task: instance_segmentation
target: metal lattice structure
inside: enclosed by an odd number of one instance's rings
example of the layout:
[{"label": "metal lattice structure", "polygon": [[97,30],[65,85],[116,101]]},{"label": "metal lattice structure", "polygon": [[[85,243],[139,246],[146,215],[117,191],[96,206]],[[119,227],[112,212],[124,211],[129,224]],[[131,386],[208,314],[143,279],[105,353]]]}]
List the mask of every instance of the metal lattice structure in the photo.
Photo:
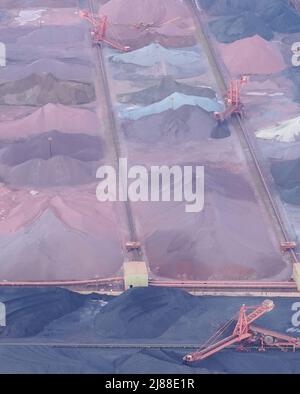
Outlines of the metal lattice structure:
[{"label": "metal lattice structure", "polygon": [[286,351],[290,349],[294,351],[298,348],[300,348],[300,338],[296,338],[267,329],[252,325],[253,322],[265,314],[273,310],[275,304],[270,300],[265,300],[261,305],[255,306],[247,306],[243,305],[240,309],[235,327],[231,334],[222,339],[218,340],[228,330],[235,319],[234,318],[229,321],[220,329],[196,352],[187,355],[182,359],[186,362],[189,363],[203,360],[220,351],[233,345],[238,344],[237,350],[241,351],[245,351],[249,345],[256,346],[259,351],[265,351],[269,348],[277,348]]},{"label": "metal lattice structure", "polygon": [[249,82],[249,77],[243,75],[239,79],[231,80],[225,98],[225,110],[222,112],[215,112],[214,115],[217,120],[222,122],[231,117],[235,113],[243,117],[243,111],[244,107],[241,101],[241,87]]},{"label": "metal lattice structure", "polygon": [[106,16],[96,17],[92,14],[87,11],[80,11],[80,14],[81,18],[86,19],[93,27],[91,31],[91,36],[94,43],[97,44],[104,43],[110,46],[123,52],[126,52],[131,48],[127,46],[123,46],[115,41],[112,41],[106,38],[107,29],[109,24],[108,23],[108,17]]}]

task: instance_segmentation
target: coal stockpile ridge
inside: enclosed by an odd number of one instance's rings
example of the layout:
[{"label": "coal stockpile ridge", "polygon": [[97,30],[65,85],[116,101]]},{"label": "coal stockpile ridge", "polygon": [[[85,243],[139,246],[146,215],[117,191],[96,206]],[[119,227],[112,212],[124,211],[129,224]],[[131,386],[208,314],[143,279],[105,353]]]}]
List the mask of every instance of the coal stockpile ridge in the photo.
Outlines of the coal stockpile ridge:
[{"label": "coal stockpile ridge", "polygon": [[1,289],[0,296],[0,301],[5,303],[6,309],[6,327],[0,327],[0,338],[6,337],[13,338],[29,337],[37,334],[44,329],[47,324],[67,314],[72,312],[82,306],[85,300],[83,296],[63,289],[56,288],[48,289],[36,288],[29,289],[19,288],[9,288],[5,289]]},{"label": "coal stockpile ridge", "polygon": [[285,74],[294,84],[294,99],[298,102],[300,102],[300,67],[290,67],[285,73]]},{"label": "coal stockpile ridge", "polygon": [[57,79],[51,74],[43,74],[41,75],[33,74],[21,80],[3,83],[0,86],[0,104],[13,105],[25,105],[38,106],[45,105],[49,103],[68,105],[85,104],[95,100],[95,94],[94,85],[87,83],[83,83],[75,81],[65,81]]},{"label": "coal stockpile ridge", "polygon": [[300,157],[299,159],[291,160],[286,161],[274,162],[271,167],[271,171],[276,184],[279,186],[282,197],[285,202],[296,205],[300,205]]},{"label": "coal stockpile ridge", "polygon": [[296,187],[300,185],[300,157],[299,159],[284,161],[274,162],[271,167],[271,171],[277,185],[283,188],[288,189]]},{"label": "coal stockpile ridge", "polygon": [[221,139],[226,138],[231,136],[231,134],[227,120],[223,122],[217,123],[217,124],[213,129],[211,133],[211,138],[216,139]]},{"label": "coal stockpile ridge", "polygon": [[243,13],[237,16],[222,17],[209,23],[212,33],[214,34],[218,41],[225,43],[229,43],[248,37],[259,35],[263,38],[270,41],[273,37],[273,32],[265,23],[261,18],[249,12],[247,13]]},{"label": "coal stockpile ridge", "polygon": [[[46,317],[45,328],[34,337],[39,341],[71,341],[85,342],[87,332],[91,341],[111,343],[112,337],[121,343],[151,343],[202,344],[227,322],[235,317],[241,305],[260,305],[265,298],[251,297],[194,297],[178,289],[164,288],[135,288],[124,293],[120,296],[111,298],[94,295],[88,296],[79,296],[64,290],[50,289],[0,289],[0,301],[12,300],[19,318],[19,334],[24,332],[24,321],[27,328],[32,324],[34,328]],[[249,352],[237,352],[232,349],[226,349],[199,363],[189,364],[183,363],[182,358],[187,353],[187,349],[109,349],[82,348],[78,349],[64,349],[41,346],[26,346],[13,347],[7,346],[2,348],[0,356],[0,372],[22,372],[41,373],[53,372],[140,373],[299,373],[299,351],[284,353],[277,349],[263,353],[253,350]],[[291,319],[295,312],[292,307],[298,298],[273,298],[275,309],[257,320],[258,326],[295,336],[299,336],[298,332],[288,331],[293,327]],[[56,308],[60,308],[61,316],[52,309],[54,298]],[[44,295],[57,293],[57,297]],[[50,305],[50,314],[48,310],[48,301]],[[71,304],[70,310],[65,304]]]},{"label": "coal stockpile ridge", "polygon": [[210,137],[210,134],[215,126],[215,121],[212,115],[201,108],[195,106],[185,105],[176,110],[170,109],[161,113],[147,116],[134,121],[130,120],[123,121],[121,125],[121,129],[126,139],[149,144],[150,143],[177,143],[181,141],[186,141],[187,136],[189,140],[202,140]]},{"label": "coal stockpile ridge", "polygon": [[212,98],[216,98],[216,93],[211,88],[207,87],[201,87],[188,85],[183,83],[179,83],[170,76],[163,76],[159,83],[151,87],[134,93],[126,94],[119,95],[119,101],[123,103],[130,103],[138,105],[149,105],[162,100],[167,97],[173,93],[178,92],[187,95],[202,96]]},{"label": "coal stockpile ridge", "polygon": [[5,165],[0,165],[0,179],[6,184],[20,186],[47,187],[64,186],[81,185],[95,182],[97,169],[99,167],[99,163],[94,161],[85,162],[66,156],[55,156],[45,160],[38,158],[32,159],[18,165],[12,167]]},{"label": "coal stockpile ridge", "polygon": [[285,202],[295,205],[300,205],[300,186],[299,186],[289,190],[283,190],[281,194]]},{"label": "coal stockpile ridge", "polygon": [[221,16],[210,23],[210,28],[218,40],[222,42],[227,43],[257,34],[268,40],[272,39],[275,32],[284,33],[293,33],[300,32],[300,17],[294,9],[282,0],[243,0],[235,0],[229,2],[225,0],[218,1],[212,0],[200,0],[199,2],[210,15]]},{"label": "coal stockpile ridge", "polygon": [[244,11],[249,11],[254,12],[259,15],[268,19],[280,15],[285,12],[290,11],[294,12],[294,8],[289,7],[286,0],[222,0],[198,0],[198,3],[211,15],[230,15],[239,14]]},{"label": "coal stockpile ridge", "polygon": [[100,160],[103,156],[103,144],[100,138],[83,134],[66,134],[55,131],[51,131],[43,134],[37,135],[11,143],[0,142],[0,162],[7,165],[12,166],[18,165],[32,159],[38,159],[47,160],[57,156],[67,156],[82,161],[95,161]]},{"label": "coal stockpile ridge", "polygon": [[166,111],[170,109],[176,110],[184,106],[197,106],[210,113],[223,111],[224,107],[223,103],[216,98],[212,99],[206,97],[185,95],[181,93],[176,92],[162,100],[154,103],[147,106],[130,106],[124,107],[119,109],[118,114],[119,117],[125,119],[137,120],[150,115],[159,114]]},{"label": "coal stockpile ridge", "polygon": [[165,331],[185,314],[189,312],[196,304],[194,297],[182,291],[166,288],[135,288],[126,292],[106,305],[100,312],[95,320],[95,326],[98,333],[107,337],[120,338],[154,338],[162,335]]}]

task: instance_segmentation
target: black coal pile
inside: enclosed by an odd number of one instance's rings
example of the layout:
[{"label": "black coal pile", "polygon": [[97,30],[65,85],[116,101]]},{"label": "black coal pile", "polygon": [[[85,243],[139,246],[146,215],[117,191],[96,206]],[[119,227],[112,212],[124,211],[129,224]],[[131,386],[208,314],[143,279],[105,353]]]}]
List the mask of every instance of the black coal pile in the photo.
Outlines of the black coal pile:
[{"label": "black coal pile", "polygon": [[11,338],[22,338],[36,335],[49,323],[79,308],[83,305],[85,300],[83,296],[63,289],[54,288],[52,289],[43,289],[39,288],[35,289],[25,288],[26,289],[5,288],[0,291],[0,301],[4,303],[6,307],[6,327],[0,327],[0,338],[8,337]]},{"label": "black coal pile", "polygon": [[283,190],[281,194],[282,194],[282,196],[283,200],[290,204],[296,205],[300,205],[300,186],[287,190]]},{"label": "black coal pile", "polygon": [[237,16],[231,16],[218,19],[210,23],[210,28],[217,40],[223,43],[229,43],[248,37],[259,35],[267,40],[271,40],[273,37],[273,33],[271,29],[265,23],[261,18],[250,12],[246,13],[243,13]]},{"label": "black coal pile", "polygon": [[130,338],[134,339],[141,338],[155,338],[160,336],[193,308],[196,305],[195,300],[191,295],[181,291],[167,288],[136,288],[128,291],[106,305],[97,316],[95,320],[95,327],[98,333],[107,337],[118,338]]},{"label": "black coal pile", "polygon": [[176,110],[170,109],[161,113],[147,116],[134,121],[130,120],[124,121],[121,125],[121,129],[126,139],[147,144],[166,143],[178,143],[189,140],[201,140],[209,138],[216,123],[212,115],[201,108],[194,106],[185,105]]},{"label": "black coal pile", "polygon": [[293,160],[275,162],[272,164],[271,171],[277,185],[283,188],[288,189],[299,186],[300,184],[300,158]]},{"label": "black coal pile", "polygon": [[206,10],[209,15],[219,16],[226,15],[239,14],[245,11],[253,11],[254,7],[255,0],[230,0],[232,1],[224,0],[197,0],[201,7]]},{"label": "black coal pile", "polygon": [[[6,302],[8,313],[7,328],[2,331],[1,342],[13,342],[11,338],[32,335],[32,332],[40,332],[34,337],[22,339],[22,346],[7,345],[1,347],[0,358],[0,373],[28,372],[32,373],[195,373],[300,373],[300,351],[283,353],[278,349],[261,353],[254,349],[250,352],[237,352],[232,349],[226,349],[201,362],[188,365],[183,363],[182,358],[187,353],[187,349],[124,349],[120,348],[104,349],[91,347],[87,348],[53,347],[46,345],[52,342],[82,343],[97,343],[188,344],[202,345],[226,323],[235,317],[241,305],[260,305],[265,298],[249,297],[194,297],[180,290],[154,287],[132,289],[115,298],[103,297],[98,295],[84,296],[59,289],[0,289],[0,301]],[[275,306],[274,310],[259,318],[256,325],[297,337],[299,333],[297,318],[297,310],[298,298],[273,298]],[[6,331],[6,338],[2,335]]]},{"label": "black coal pile", "polygon": [[136,92],[128,94],[124,94],[119,96],[119,101],[123,103],[130,103],[138,105],[150,105],[154,103],[162,100],[176,92],[188,95],[196,96],[207,97],[212,99],[216,97],[216,93],[211,88],[207,87],[200,87],[188,85],[183,83],[179,83],[170,76],[164,76],[159,83],[149,88]]},{"label": "black coal pile", "polygon": [[216,139],[221,139],[229,137],[231,134],[227,120],[223,122],[218,122],[216,126],[213,129],[211,133],[211,138]]},{"label": "black coal pile", "polygon": [[282,161],[274,162],[271,166],[271,171],[276,184],[278,186],[284,200],[289,203],[294,204],[300,205],[300,158],[294,160]]},{"label": "black coal pile", "polygon": [[272,39],[275,32],[284,33],[293,33],[300,32],[300,16],[293,7],[289,5],[287,1],[283,0],[234,0],[230,1],[224,0],[198,0],[202,7],[211,15],[220,17],[210,23],[211,30],[216,37],[220,42],[229,43],[243,38],[252,36],[257,34],[268,40]]}]

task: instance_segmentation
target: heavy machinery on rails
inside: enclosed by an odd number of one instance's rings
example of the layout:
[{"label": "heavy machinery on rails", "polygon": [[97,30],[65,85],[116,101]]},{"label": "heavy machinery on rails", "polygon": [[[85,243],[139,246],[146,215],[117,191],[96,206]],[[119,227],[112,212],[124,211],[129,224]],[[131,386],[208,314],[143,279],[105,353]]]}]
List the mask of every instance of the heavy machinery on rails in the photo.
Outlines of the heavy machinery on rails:
[{"label": "heavy machinery on rails", "polygon": [[264,300],[261,305],[251,306],[242,305],[239,311],[237,321],[233,330],[230,334],[219,340],[220,337],[230,330],[230,326],[235,320],[235,318],[231,319],[222,327],[197,351],[186,355],[183,359],[186,363],[191,363],[204,360],[213,355],[230,346],[238,344],[237,351],[249,351],[249,345],[252,348],[256,346],[258,351],[262,352],[268,349],[279,349],[283,351],[287,351],[290,349],[293,351],[300,348],[300,338],[293,337],[264,328],[252,325],[252,323],[260,317],[273,310],[275,305],[272,300]]},{"label": "heavy machinery on rails", "polygon": [[94,43],[97,44],[104,43],[110,46],[123,52],[126,52],[130,50],[130,46],[124,46],[115,41],[110,40],[106,38],[107,29],[109,25],[108,16],[97,16],[87,11],[81,10],[80,13],[81,18],[86,19],[93,27],[91,30],[91,36]]},{"label": "heavy machinery on rails", "polygon": [[224,99],[225,104],[225,108],[223,112],[214,112],[214,115],[217,121],[222,122],[229,118],[234,114],[239,114],[242,118],[244,114],[244,106],[241,100],[241,87],[249,82],[249,76],[243,75],[238,79],[234,79],[230,81],[227,93]]}]

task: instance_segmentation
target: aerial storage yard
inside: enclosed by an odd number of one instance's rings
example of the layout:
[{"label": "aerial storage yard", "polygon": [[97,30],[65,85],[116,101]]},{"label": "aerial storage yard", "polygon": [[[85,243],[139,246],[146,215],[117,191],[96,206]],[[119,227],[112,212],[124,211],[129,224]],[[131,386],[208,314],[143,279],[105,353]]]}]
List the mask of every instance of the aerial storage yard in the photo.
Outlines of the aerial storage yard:
[{"label": "aerial storage yard", "polygon": [[[300,111],[300,0],[1,0],[0,12],[0,302],[6,305],[6,322],[0,326],[0,372],[109,373],[299,373],[300,341],[294,315],[300,290]],[[153,168],[168,168],[186,175],[191,167],[191,179],[182,184],[185,199],[128,198],[133,185],[120,197],[132,178],[132,168],[141,174],[135,196],[152,187]],[[99,199],[100,173],[113,167],[124,178],[117,180],[118,199],[109,180],[106,189],[107,200]],[[186,191],[195,196],[199,182],[195,168],[204,168],[202,208],[193,212]],[[223,339],[200,346],[224,324]],[[243,348],[245,342],[253,344],[251,353],[235,353],[232,347]],[[175,174],[169,188],[174,194],[178,187]],[[163,196],[166,190],[163,177],[157,194]]]}]

